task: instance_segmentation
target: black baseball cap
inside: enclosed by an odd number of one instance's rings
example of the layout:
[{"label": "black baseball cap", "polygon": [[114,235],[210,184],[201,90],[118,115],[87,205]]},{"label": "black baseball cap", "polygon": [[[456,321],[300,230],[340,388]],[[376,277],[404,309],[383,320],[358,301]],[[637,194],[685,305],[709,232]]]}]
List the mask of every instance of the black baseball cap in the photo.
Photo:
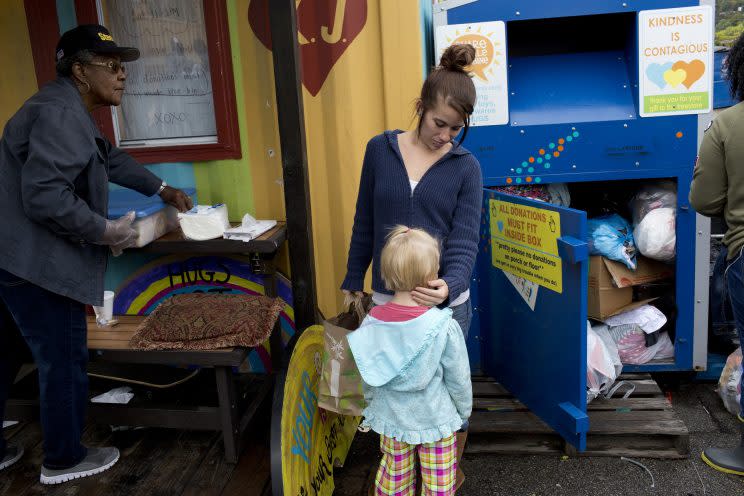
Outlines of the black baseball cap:
[{"label": "black baseball cap", "polygon": [[136,60],[140,57],[140,53],[137,48],[129,47],[121,47],[117,45],[107,28],[101,25],[95,24],[84,24],[67,31],[61,36],[56,48],[56,62],[65,57],[71,56],[82,50],[89,50],[95,53],[103,55],[119,55],[122,62],[130,62]]}]

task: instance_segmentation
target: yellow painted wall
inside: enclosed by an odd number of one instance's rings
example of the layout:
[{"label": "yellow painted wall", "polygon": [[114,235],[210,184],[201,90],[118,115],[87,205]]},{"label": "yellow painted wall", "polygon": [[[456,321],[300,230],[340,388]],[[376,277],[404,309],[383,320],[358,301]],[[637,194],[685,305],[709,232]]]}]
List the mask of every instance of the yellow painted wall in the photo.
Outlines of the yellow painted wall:
[{"label": "yellow painted wall", "polygon": [[[279,138],[275,102],[272,55],[253,35],[247,16],[249,0],[226,0],[227,8],[242,157],[238,159],[193,163],[195,182],[201,204],[225,203],[228,207],[230,220],[238,223],[246,212],[259,219],[285,220],[281,161],[279,151]],[[287,245],[279,253],[277,264],[283,273],[290,275]]]},{"label": "yellow painted wall", "polygon": [[315,98],[304,90],[305,118],[309,164],[313,230],[319,306],[326,316],[339,311],[342,298],[338,288],[346,274],[346,263],[362,162],[367,140],[386,129],[407,127],[413,115],[413,101],[418,96],[422,79],[422,52],[418,0],[369,0],[366,25],[332,70],[322,89]]},{"label": "yellow painted wall", "polygon": [[[226,203],[231,221],[239,222],[245,213],[255,214],[255,207],[253,203],[253,182],[251,165],[256,161],[256,154],[251,154],[251,144],[258,143],[253,148],[258,148],[263,138],[262,134],[254,131],[254,127],[251,122],[254,115],[253,108],[256,104],[250,99],[255,93],[255,85],[246,85],[251,81],[250,74],[247,81],[243,65],[244,59],[240,54],[245,50],[240,35],[241,31],[239,19],[245,16],[245,7],[235,0],[227,0],[227,5],[231,52],[236,98],[236,102],[242,155],[241,159],[202,162],[194,163],[194,173],[200,202],[204,204]],[[251,86],[251,91],[245,91],[247,86]]]},{"label": "yellow painted wall", "polygon": [[37,84],[25,14],[23,0],[4,0],[0,17],[0,67],[4,67],[0,81],[0,134],[4,128],[6,122],[20,107],[24,101],[36,92]]},{"label": "yellow painted wall", "polygon": [[[367,18],[363,29],[335,64],[320,91],[314,96],[303,90],[310,184],[316,277],[320,309],[328,317],[340,308],[341,294],[338,288],[344,276],[362,160],[367,140],[386,129],[407,127],[412,121],[414,100],[421,90],[423,57],[419,0],[367,0]],[[236,0],[241,59],[243,70],[247,131],[251,144],[249,151],[255,208],[258,217],[284,219],[282,177],[276,121],[272,55],[254,35],[247,18],[249,0]],[[274,158],[269,157],[269,148],[275,151]]]},{"label": "yellow painted wall", "polygon": [[251,165],[253,204],[255,216],[262,219],[286,219],[284,208],[284,192],[282,182],[282,169],[279,148],[279,136],[277,120],[272,53],[263,46],[253,33],[248,21],[249,0],[230,0],[234,5],[237,32],[236,41],[231,48],[234,54],[238,55],[242,69],[242,85],[236,85],[243,93],[243,111],[245,123],[244,130],[241,122],[241,134],[247,134],[250,146],[243,147],[243,155]]}]

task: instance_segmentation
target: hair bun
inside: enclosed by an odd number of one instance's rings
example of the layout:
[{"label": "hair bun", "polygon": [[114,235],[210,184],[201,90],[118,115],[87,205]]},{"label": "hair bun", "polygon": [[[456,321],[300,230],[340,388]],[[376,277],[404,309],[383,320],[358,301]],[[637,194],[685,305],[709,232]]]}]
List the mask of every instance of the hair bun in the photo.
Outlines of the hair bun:
[{"label": "hair bun", "polygon": [[456,44],[446,48],[440,59],[440,67],[449,71],[466,72],[465,68],[471,65],[475,58],[475,48],[469,44]]}]

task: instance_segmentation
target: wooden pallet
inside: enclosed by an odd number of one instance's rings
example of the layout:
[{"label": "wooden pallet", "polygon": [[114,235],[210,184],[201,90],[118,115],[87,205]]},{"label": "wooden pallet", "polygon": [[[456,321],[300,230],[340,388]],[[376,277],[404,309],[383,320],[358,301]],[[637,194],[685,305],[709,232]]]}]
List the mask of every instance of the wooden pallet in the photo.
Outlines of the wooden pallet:
[{"label": "wooden pallet", "polygon": [[[590,428],[587,438],[587,450],[579,455],[588,456],[624,456],[674,459],[689,457],[689,433],[687,427],[677,415],[655,381],[647,374],[622,375],[620,380],[632,382],[637,388],[627,400],[621,397],[609,399],[597,398],[588,405]],[[505,388],[488,377],[473,376],[474,405],[466,453],[527,454],[561,454],[577,455],[575,449],[510,394]]]}]

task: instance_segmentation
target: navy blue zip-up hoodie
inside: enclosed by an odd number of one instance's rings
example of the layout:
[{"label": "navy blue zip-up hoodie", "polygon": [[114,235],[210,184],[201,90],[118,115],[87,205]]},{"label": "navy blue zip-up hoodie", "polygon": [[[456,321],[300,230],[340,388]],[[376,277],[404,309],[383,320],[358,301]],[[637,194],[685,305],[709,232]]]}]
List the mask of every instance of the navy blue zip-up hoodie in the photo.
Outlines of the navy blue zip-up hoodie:
[{"label": "navy blue zip-up hoodie", "polygon": [[447,283],[449,290],[449,301],[453,301],[468,288],[478,249],[478,231],[481,215],[482,193],[482,178],[479,162],[467,149],[456,145],[424,174],[412,194],[409,180],[398,145],[398,135],[403,132],[395,129],[374,137],[368,142],[363,164],[347,266],[347,274],[340,288],[352,291],[362,291],[365,273],[372,261],[373,290],[389,295],[380,274],[380,257],[388,231],[400,224],[423,229],[443,243],[439,277]]}]

